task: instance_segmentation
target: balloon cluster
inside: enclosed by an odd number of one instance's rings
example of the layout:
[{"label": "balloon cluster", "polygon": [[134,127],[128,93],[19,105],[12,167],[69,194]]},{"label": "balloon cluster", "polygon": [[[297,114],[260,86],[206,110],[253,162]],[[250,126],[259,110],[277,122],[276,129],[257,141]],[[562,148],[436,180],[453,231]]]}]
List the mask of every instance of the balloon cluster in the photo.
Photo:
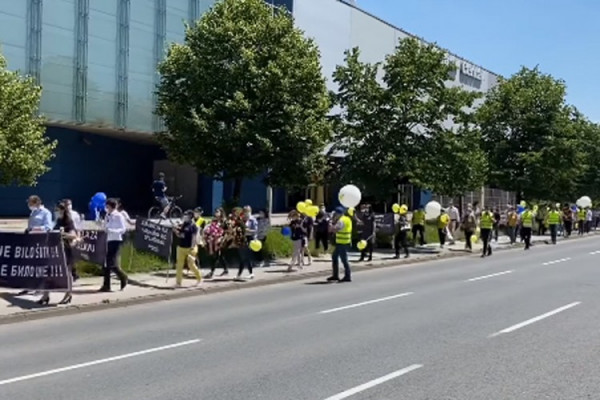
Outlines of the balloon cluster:
[{"label": "balloon cluster", "polygon": [[392,205],[392,210],[394,213],[403,215],[407,213],[408,211],[408,206],[404,204],[400,205],[396,203]]},{"label": "balloon cluster", "polygon": [[576,205],[581,208],[588,208],[592,206],[592,201],[590,197],[588,196],[583,196],[577,200]]},{"label": "balloon cluster", "polygon": [[319,211],[318,207],[313,205],[312,200],[308,199],[303,202],[302,201],[297,203],[296,208],[297,211],[310,217],[315,218],[317,215]]}]

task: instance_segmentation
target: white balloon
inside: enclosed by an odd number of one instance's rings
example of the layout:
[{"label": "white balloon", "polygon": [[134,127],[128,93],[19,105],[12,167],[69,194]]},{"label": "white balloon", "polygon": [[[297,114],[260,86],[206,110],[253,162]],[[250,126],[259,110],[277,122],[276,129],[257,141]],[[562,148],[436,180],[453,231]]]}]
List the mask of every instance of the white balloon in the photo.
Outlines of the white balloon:
[{"label": "white balloon", "polygon": [[425,207],[426,218],[427,220],[431,220],[435,219],[440,216],[441,212],[441,206],[439,202],[435,201],[430,201]]},{"label": "white balloon", "polygon": [[346,185],[340,189],[338,196],[339,201],[344,207],[348,208],[355,207],[359,205],[361,200],[361,191],[356,186],[352,185]]},{"label": "white balloon", "polygon": [[583,208],[591,207],[592,203],[591,198],[587,196],[584,196],[579,199],[578,200],[576,204],[580,207]]}]

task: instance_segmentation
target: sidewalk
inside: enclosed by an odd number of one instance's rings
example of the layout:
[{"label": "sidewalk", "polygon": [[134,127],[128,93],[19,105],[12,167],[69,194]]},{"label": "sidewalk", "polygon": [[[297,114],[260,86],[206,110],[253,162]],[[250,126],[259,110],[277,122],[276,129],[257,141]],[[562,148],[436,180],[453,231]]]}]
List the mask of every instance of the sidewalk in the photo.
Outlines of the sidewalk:
[{"label": "sidewalk", "polygon": [[[112,293],[97,293],[103,281],[101,277],[82,278],[74,284],[72,304],[65,306],[55,305],[62,297],[62,293],[52,293],[50,306],[41,306],[35,303],[42,294],[15,296],[20,290],[0,289],[0,323],[15,320],[41,317],[47,315],[67,314],[73,312],[151,302],[163,299],[187,297],[201,294],[274,284],[313,277],[327,277],[331,272],[331,260],[329,255],[314,259],[311,266],[306,266],[301,270],[288,271],[286,260],[274,261],[269,267],[255,268],[255,276],[253,280],[235,281],[237,270],[232,267],[228,276],[207,280],[196,286],[191,273],[184,278],[183,288],[175,289],[174,271],[162,271],[151,274],[138,274],[130,276],[130,283],[124,291],[118,291],[119,283],[114,280]],[[358,263],[359,253],[351,253],[350,260],[354,271],[397,265],[414,263],[448,257],[464,256],[469,254],[464,249],[464,242],[458,242],[443,249],[439,249],[439,244],[429,244],[423,247],[411,248],[411,255],[409,259],[394,260],[393,250],[382,250],[374,252],[372,262]],[[507,237],[500,237],[499,242],[491,244],[495,250],[500,250],[512,248]],[[532,237],[532,243],[548,241],[549,237]],[[481,252],[481,243],[473,245],[473,253]],[[207,275],[205,269],[202,274]],[[217,270],[216,276],[221,272]]]}]

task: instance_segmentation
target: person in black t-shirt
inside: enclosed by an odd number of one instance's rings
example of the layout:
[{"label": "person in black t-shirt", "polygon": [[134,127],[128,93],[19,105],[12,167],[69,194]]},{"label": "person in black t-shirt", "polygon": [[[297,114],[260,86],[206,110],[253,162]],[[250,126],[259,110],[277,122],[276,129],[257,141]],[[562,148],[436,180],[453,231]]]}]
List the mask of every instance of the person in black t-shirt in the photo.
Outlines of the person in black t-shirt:
[{"label": "person in black t-shirt", "polygon": [[166,213],[169,202],[166,192],[167,192],[167,188],[165,180],[165,173],[159,172],[158,179],[153,182],[152,187],[152,191],[154,199],[160,206],[162,210],[162,216],[165,217]]},{"label": "person in black t-shirt", "polygon": [[183,277],[183,267],[187,264],[188,268],[194,273],[198,284],[202,281],[201,274],[196,265],[197,247],[197,237],[198,229],[193,220],[193,211],[189,210],[183,214],[183,224],[175,228],[174,231],[179,240],[177,248],[176,263],[176,286],[181,288]]},{"label": "person in black t-shirt", "polygon": [[[76,280],[78,277],[75,269],[73,253],[73,248],[75,245],[78,238],[78,234],[68,206],[66,203],[62,202],[57,205],[55,209],[56,220],[54,230],[59,230],[62,234],[65,256],[67,265],[71,273],[71,279]],[[43,305],[47,305],[50,299],[48,291],[44,291],[42,298],[39,299],[37,303]],[[72,300],[71,292],[66,292],[62,300],[57,304],[69,304]]]}]

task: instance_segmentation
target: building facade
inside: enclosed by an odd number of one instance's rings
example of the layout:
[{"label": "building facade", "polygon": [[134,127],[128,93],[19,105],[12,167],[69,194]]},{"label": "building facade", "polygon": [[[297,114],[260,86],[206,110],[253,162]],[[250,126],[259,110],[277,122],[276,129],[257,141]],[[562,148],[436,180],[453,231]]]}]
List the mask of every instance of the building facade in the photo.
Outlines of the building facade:
[{"label": "building facade", "polygon": [[[50,165],[51,171],[39,179],[38,187],[0,187],[0,216],[19,216],[27,212],[23,199],[35,192],[50,204],[64,197],[72,197],[77,208],[84,210],[91,196],[99,190],[123,199],[129,209],[143,211],[151,204],[150,187],[154,174],[161,169],[169,176],[168,186],[176,193],[184,195],[183,206],[201,205],[211,211],[232,193],[232,185],[199,175],[190,168],[175,166],[166,161],[164,152],[153,141],[153,133],[161,129],[161,121],[153,113],[156,100],[154,92],[159,79],[155,69],[164,56],[169,43],[184,41],[184,23],[197,20],[216,0],[20,0],[0,2],[0,45],[10,68],[35,77],[43,88],[40,110],[48,119],[48,136],[58,141],[57,155]],[[264,0],[275,6],[285,6],[292,12],[298,26],[317,42],[321,50],[323,69],[332,90],[331,75],[335,67],[342,62],[344,49],[360,46],[366,61],[379,61],[393,50],[398,40],[408,34],[344,1],[338,0]],[[463,85],[474,90],[485,91],[495,84],[497,76],[455,56],[460,68],[452,84]],[[266,189],[258,178],[244,182],[242,202],[258,207],[265,207]],[[275,190],[274,210],[284,210],[289,199],[282,190]]]}]

